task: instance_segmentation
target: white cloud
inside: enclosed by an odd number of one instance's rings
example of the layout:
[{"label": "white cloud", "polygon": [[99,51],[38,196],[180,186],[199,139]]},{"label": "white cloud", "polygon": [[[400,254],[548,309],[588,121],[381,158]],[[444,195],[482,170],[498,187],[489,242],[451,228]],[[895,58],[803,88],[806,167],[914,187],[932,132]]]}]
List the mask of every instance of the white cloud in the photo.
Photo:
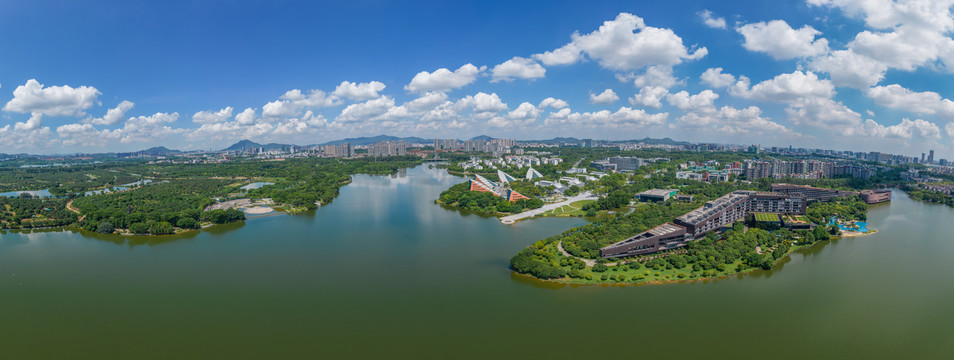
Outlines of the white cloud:
[{"label": "white cloud", "polygon": [[235,120],[238,124],[243,125],[249,125],[255,122],[256,117],[256,113],[255,109],[251,108],[246,108],[245,110],[235,116]]},{"label": "white cloud", "polygon": [[725,105],[717,111],[704,113],[696,112],[689,112],[676,120],[680,123],[703,132],[717,132],[736,135],[740,134],[769,135],[789,137],[800,137],[801,135],[782,125],[761,116],[761,109],[755,106],[739,109]]},{"label": "white cloud", "polygon": [[464,65],[452,72],[445,68],[440,68],[431,73],[424,71],[417,73],[409,84],[405,86],[405,90],[415,92],[438,91],[446,91],[460,88],[474,82],[480,72],[485,70],[486,67],[479,68],[469,63]]},{"label": "white cloud", "polygon": [[748,89],[749,78],[741,76],[735,86],[729,89],[731,94],[745,98],[763,101],[782,102],[790,102],[801,98],[810,97],[830,98],[835,94],[833,85],[829,80],[819,79],[816,74],[809,72],[796,71],[789,74],[780,74],[772,79],[761,82]]},{"label": "white cloud", "polygon": [[773,21],[747,24],[736,29],[745,39],[743,46],[750,51],[766,53],[777,60],[790,59],[800,57],[806,57],[824,54],[828,52],[828,40],[823,38],[815,39],[821,33],[810,26],[806,25],[799,29],[793,29],[784,20],[771,20]]},{"label": "white cloud", "polygon": [[590,102],[593,104],[608,105],[616,102],[619,100],[619,96],[611,89],[606,89],[598,95],[590,93]]},{"label": "white cloud", "polygon": [[434,109],[437,106],[446,102],[448,98],[447,94],[442,92],[428,92],[405,104],[410,111],[417,112]]},{"label": "white cloud", "polygon": [[827,55],[816,58],[808,65],[814,70],[828,73],[834,85],[839,86],[845,86],[857,88],[865,88],[876,84],[882,80],[887,70],[887,65],[866,56],[860,55],[850,50],[840,50],[834,51]]},{"label": "white cloud", "polygon": [[665,66],[649,66],[642,75],[635,76],[633,83],[638,88],[646,87],[650,86],[661,87],[668,89],[680,82],[672,76],[672,71],[671,67]]},{"label": "white cloud", "polygon": [[529,79],[544,78],[546,70],[542,66],[531,59],[519,57],[515,57],[507,61],[496,66],[492,70],[492,78],[491,82],[506,81],[510,81],[516,78]]},{"label": "white cloud", "polygon": [[954,64],[954,40],[947,36],[954,30],[954,17],[950,11],[954,1],[950,0],[918,1],[892,1],[830,0],[808,0],[811,5],[835,7],[842,9],[848,16],[860,17],[864,19],[866,25],[876,31],[865,30],[857,34],[847,46],[850,52],[870,58],[891,68],[910,71],[922,66],[939,67],[951,69]]},{"label": "white cloud", "polygon": [[43,114],[38,112],[33,112],[27,122],[19,122],[15,123],[14,129],[17,131],[27,131],[39,129],[41,126],[42,118]]},{"label": "white cloud", "polygon": [[388,96],[383,96],[376,99],[369,100],[365,102],[348,105],[336,118],[334,122],[353,122],[366,121],[385,114],[390,108],[394,107],[395,103],[394,99]]},{"label": "white cloud", "polygon": [[866,120],[865,125],[865,130],[869,136],[887,138],[910,139],[935,139],[940,138],[940,130],[936,124],[921,119],[911,120],[904,118],[901,123],[890,126],[884,126],[870,119]]},{"label": "white cloud", "polygon": [[368,83],[358,83],[343,81],[332,93],[333,96],[358,101],[363,101],[379,97],[379,93],[385,89],[386,85],[377,81],[372,81]]},{"label": "white cloud", "polygon": [[285,118],[299,116],[305,110],[340,105],[341,101],[335,96],[330,95],[320,90],[310,90],[306,96],[300,89],[293,89],[282,95],[279,100],[270,102],[263,106],[262,116],[266,118]]},{"label": "white cloud", "polygon": [[122,121],[126,113],[134,107],[134,103],[129,101],[123,101],[116,107],[108,110],[106,114],[101,118],[89,118],[84,121],[96,125],[111,125]]},{"label": "white cloud", "polygon": [[954,137],[954,123],[949,123],[945,126],[945,130],[948,136],[953,137]]},{"label": "white cloud", "polygon": [[552,113],[544,122],[545,125],[550,126],[568,125],[573,126],[575,130],[580,127],[587,128],[643,128],[664,125],[668,117],[668,113],[662,113],[650,114],[640,109],[634,109],[627,107],[622,107],[614,113],[607,110],[595,112],[573,113],[569,108],[565,108],[556,113]]},{"label": "white cloud", "polygon": [[568,65],[580,61],[581,57],[580,49],[572,42],[554,50],[532,55],[532,57],[547,66],[562,65]]},{"label": "white cloud", "polygon": [[699,59],[707,54],[707,50],[704,46],[690,53],[683,44],[682,39],[669,29],[646,26],[642,18],[628,13],[620,13],[614,20],[606,21],[597,30],[587,34],[574,33],[570,44],[553,51],[535,56],[546,64],[562,64],[576,62],[579,58],[579,50],[605,68],[618,71],[631,71],[652,65],[660,65],[670,67],[683,61]]},{"label": "white cloud", "polygon": [[700,77],[701,81],[706,84],[713,87],[718,88],[726,87],[734,84],[736,80],[734,76],[730,74],[722,74],[723,69],[720,67],[717,68],[710,68],[705,71]]},{"label": "white cloud", "polygon": [[507,104],[502,102],[502,101],[496,93],[488,94],[480,92],[472,96],[467,96],[457,101],[456,106],[463,109],[472,108],[475,113],[494,113],[507,110],[508,108]]},{"label": "white cloud", "polygon": [[535,121],[541,112],[542,111],[532,104],[527,102],[523,102],[515,109],[509,112],[506,117],[499,116],[491,118],[487,123],[489,125],[499,127],[511,128],[517,126],[525,126]]},{"label": "white cloud", "polygon": [[948,99],[943,99],[938,93],[929,91],[923,92],[915,92],[896,84],[884,86],[878,86],[870,88],[865,91],[865,95],[872,99],[878,104],[886,107],[914,112],[920,114],[936,114],[948,120],[954,120],[954,102]]},{"label": "white cloud", "polygon": [[661,100],[668,94],[668,90],[664,88],[651,86],[640,89],[639,93],[635,94],[629,101],[633,106],[642,106],[654,108],[658,108],[662,106]]},{"label": "white cloud", "polygon": [[51,147],[55,144],[55,139],[52,138],[52,133],[49,127],[39,127],[25,131],[23,127],[19,130],[9,125],[0,127],[0,148],[7,150],[13,150],[36,151],[50,152]]},{"label": "white cloud", "polygon": [[709,10],[704,10],[698,13],[698,14],[703,21],[706,26],[713,28],[722,29],[726,29],[726,23],[725,19],[721,17],[717,17],[713,16],[713,13]]},{"label": "white cloud", "polygon": [[689,95],[689,93],[685,91],[681,91],[677,93],[668,95],[666,97],[668,103],[677,108],[684,111],[694,111],[698,112],[705,111],[714,111],[714,101],[719,98],[719,95],[710,90],[707,89],[695,95]]},{"label": "white cloud", "polygon": [[567,102],[561,99],[557,99],[552,97],[548,97],[542,101],[537,107],[542,109],[549,107],[555,109],[561,109],[565,108],[569,106]]},{"label": "white cloud", "polygon": [[38,113],[50,116],[85,116],[84,110],[92,107],[101,93],[95,87],[83,86],[75,88],[66,85],[45,87],[34,79],[30,79],[23,85],[18,86],[13,92],[14,98],[7,102],[2,110],[23,113]]},{"label": "white cloud", "polygon": [[226,107],[216,112],[204,111],[200,111],[194,114],[192,118],[193,122],[202,124],[207,123],[215,123],[228,121],[232,117],[233,109],[232,107]]},{"label": "white cloud", "polygon": [[785,110],[790,120],[795,124],[815,127],[827,130],[839,135],[847,136],[862,135],[866,135],[862,127],[863,123],[861,115],[853,111],[842,103],[828,98],[815,98],[805,98],[797,100],[788,106]]}]

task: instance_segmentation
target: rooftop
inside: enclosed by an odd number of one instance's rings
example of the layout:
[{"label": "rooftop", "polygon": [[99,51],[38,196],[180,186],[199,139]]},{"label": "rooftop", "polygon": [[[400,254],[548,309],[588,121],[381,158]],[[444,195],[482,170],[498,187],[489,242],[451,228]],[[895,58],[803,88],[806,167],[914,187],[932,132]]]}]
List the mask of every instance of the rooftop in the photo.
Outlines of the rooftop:
[{"label": "rooftop", "polygon": [[735,191],[712,201],[708,202],[703,206],[677,218],[680,221],[690,224],[695,224],[737,203],[746,199],[755,192],[747,191]]}]

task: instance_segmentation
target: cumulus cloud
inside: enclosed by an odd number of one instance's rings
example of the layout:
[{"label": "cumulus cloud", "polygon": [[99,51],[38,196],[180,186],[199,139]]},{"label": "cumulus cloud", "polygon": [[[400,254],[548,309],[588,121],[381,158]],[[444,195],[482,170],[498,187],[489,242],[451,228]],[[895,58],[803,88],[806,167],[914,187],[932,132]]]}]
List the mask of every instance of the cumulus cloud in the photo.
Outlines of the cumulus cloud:
[{"label": "cumulus cloud", "polygon": [[887,126],[878,123],[870,119],[866,120],[865,125],[865,130],[870,136],[886,138],[909,139],[935,139],[940,138],[940,130],[936,124],[920,119],[910,120],[906,118],[900,123],[895,125]]},{"label": "cumulus cloud", "polygon": [[368,120],[387,113],[390,108],[394,107],[395,103],[393,98],[387,96],[383,96],[376,99],[369,100],[365,102],[348,105],[336,118],[334,122],[354,122]]},{"label": "cumulus cloud", "polygon": [[681,110],[686,111],[707,112],[714,111],[714,101],[719,98],[719,95],[710,90],[707,89],[695,95],[691,95],[684,90],[674,94],[670,94],[666,96],[667,102],[671,105]]},{"label": "cumulus cloud", "polygon": [[18,129],[14,126],[6,125],[0,128],[0,147],[6,150],[41,151],[48,152],[55,141],[49,127],[37,127],[30,129],[26,129],[30,125],[22,126]]},{"label": "cumulus cloud", "polygon": [[789,137],[800,137],[801,135],[782,125],[761,116],[761,109],[755,106],[740,109],[728,106],[724,106],[716,111],[708,112],[689,112],[677,119],[677,123],[702,131],[738,135],[746,134],[757,135],[769,135]]},{"label": "cumulus cloud", "polygon": [[643,74],[634,77],[633,84],[638,88],[653,86],[658,87],[662,87],[668,89],[680,82],[672,76],[672,68],[665,66],[648,66]]},{"label": "cumulus cloud", "polygon": [[537,107],[542,109],[547,107],[555,109],[562,109],[568,107],[568,103],[561,99],[557,99],[552,97],[548,97],[541,102]]},{"label": "cumulus cloud", "polygon": [[489,125],[499,127],[511,128],[517,126],[524,126],[529,124],[536,120],[541,112],[542,111],[532,104],[527,102],[523,102],[515,109],[509,112],[506,117],[499,116],[491,118],[487,123]]},{"label": "cumulus cloud", "polygon": [[950,123],[945,126],[945,130],[948,136],[953,137],[954,137],[954,123]]},{"label": "cumulus cloud", "polygon": [[255,109],[251,108],[246,108],[245,110],[235,116],[235,120],[238,124],[243,125],[249,125],[254,123],[256,118],[256,113]]},{"label": "cumulus cloud", "polygon": [[284,93],[277,101],[270,102],[263,106],[262,112],[262,116],[268,118],[284,118],[298,116],[306,109],[314,109],[333,106],[341,104],[341,100],[318,89],[309,91],[307,95],[297,88]]},{"label": "cumulus cloud", "polygon": [[704,10],[698,13],[704,24],[709,27],[719,29],[726,29],[726,22],[724,18],[714,16],[710,10]]},{"label": "cumulus cloud", "polygon": [[379,93],[385,89],[386,85],[377,81],[372,81],[368,83],[356,83],[347,81],[343,81],[332,93],[332,95],[340,98],[344,98],[357,101],[363,101],[379,97]]},{"label": "cumulus cloud", "polygon": [[727,87],[735,83],[736,80],[734,76],[730,74],[726,74],[722,73],[723,68],[719,67],[717,68],[710,68],[703,72],[700,79],[703,83],[716,88],[720,88]]},{"label": "cumulus cloud", "polygon": [[617,71],[632,71],[652,65],[672,66],[687,60],[699,59],[707,54],[707,48],[701,47],[691,53],[684,45],[681,38],[670,29],[647,26],[640,17],[627,13],[621,13],[613,20],[605,21],[597,30],[587,34],[574,33],[569,44],[555,50],[533,56],[548,65],[574,63],[580,59],[581,54],[585,54],[605,68]]},{"label": "cumulus cloud", "polygon": [[134,107],[134,103],[129,101],[123,101],[116,107],[108,110],[104,116],[100,118],[89,118],[84,121],[96,125],[111,125],[122,121],[126,113]]},{"label": "cumulus cloud", "polygon": [[938,93],[929,91],[921,92],[915,92],[896,84],[884,86],[878,86],[870,88],[865,91],[865,95],[872,99],[878,104],[886,107],[914,112],[920,114],[936,114],[945,119],[954,120],[954,104],[951,100],[942,98]]},{"label": "cumulus cloud", "polygon": [[830,54],[813,59],[809,65],[814,70],[829,73],[832,83],[838,86],[844,86],[858,88],[865,88],[876,84],[882,80],[887,70],[887,65],[863,55],[861,55],[849,50],[838,50],[830,53]]},{"label": "cumulus cloud", "polygon": [[86,116],[84,110],[92,107],[101,93],[95,87],[85,86],[74,88],[67,85],[46,87],[34,79],[30,79],[23,85],[18,86],[13,92],[14,97],[4,105],[2,110],[21,113],[37,113],[50,116]]},{"label": "cumulus cloud", "polygon": [[781,74],[771,79],[763,81],[748,89],[749,79],[741,75],[739,80],[734,87],[730,88],[730,93],[740,97],[762,101],[781,102],[788,102],[807,97],[831,98],[835,93],[834,85],[828,80],[818,78],[816,74],[809,72],[796,71],[789,74]]},{"label": "cumulus cloud", "polygon": [[462,66],[453,72],[445,68],[438,69],[431,73],[424,71],[417,73],[409,84],[405,86],[405,90],[415,92],[438,91],[448,91],[463,87],[474,82],[479,74],[487,68],[485,67],[477,67],[469,63]]},{"label": "cumulus cloud", "polygon": [[508,108],[507,104],[502,101],[496,93],[487,94],[482,92],[480,92],[472,96],[467,96],[457,101],[457,106],[461,108],[472,108],[475,113],[494,113],[507,110]]},{"label": "cumulus cloud", "polygon": [[629,101],[633,106],[641,106],[654,108],[658,108],[662,106],[661,100],[668,94],[668,90],[662,87],[651,86],[640,89],[639,93],[635,94]]},{"label": "cumulus cloud", "polygon": [[507,61],[496,66],[492,70],[492,78],[491,82],[506,81],[510,81],[516,78],[529,79],[544,78],[546,70],[542,66],[531,59],[519,57],[515,57]]},{"label": "cumulus cloud", "polygon": [[447,94],[442,92],[428,92],[404,105],[411,111],[417,112],[434,109],[437,106],[446,102],[448,98]]},{"label": "cumulus cloud", "polygon": [[582,56],[579,48],[573,43],[569,43],[554,50],[532,55],[532,57],[547,66],[562,65],[567,65],[575,63],[581,60]]},{"label": "cumulus cloud", "polygon": [[789,105],[785,110],[790,120],[795,124],[815,127],[828,130],[833,132],[847,136],[862,135],[867,135],[862,126],[863,122],[861,115],[847,107],[842,103],[826,98],[802,98]]},{"label": "cumulus cloud", "polygon": [[[839,8],[848,16],[862,18],[870,29],[859,32],[847,45],[847,49],[813,65],[817,70],[829,72],[837,83],[860,88],[876,84],[884,75],[886,69],[896,69],[911,71],[924,66],[950,70],[954,64],[954,41],[948,36],[954,29],[954,17],[950,11],[954,1],[950,0],[924,1],[872,1],[850,0],[807,0],[810,5]],[[859,68],[839,67],[845,65],[854,65],[858,60]],[[847,75],[839,75],[840,71],[848,71]]]},{"label": "cumulus cloud", "polygon": [[743,47],[750,51],[765,53],[777,60],[790,59],[800,57],[808,57],[828,53],[828,40],[823,38],[814,39],[821,33],[810,26],[806,25],[799,29],[793,29],[784,20],[771,20],[773,21],[747,24],[736,29],[744,38]]},{"label": "cumulus cloud", "polygon": [[38,112],[33,112],[27,122],[19,122],[15,123],[14,129],[17,131],[28,131],[38,129],[41,127],[42,118],[43,114]]},{"label": "cumulus cloud", "polygon": [[593,104],[608,105],[616,102],[619,100],[619,96],[611,89],[606,89],[599,94],[590,93],[590,102]]},{"label": "cumulus cloud", "polygon": [[668,117],[668,113],[661,113],[651,114],[639,109],[634,109],[627,107],[622,107],[615,112],[604,110],[596,112],[589,112],[579,113],[573,112],[568,108],[562,109],[556,113],[552,113],[544,122],[545,125],[552,126],[568,125],[577,128],[581,127],[586,128],[643,128],[664,125]]},{"label": "cumulus cloud", "polygon": [[233,109],[232,107],[226,107],[216,112],[204,111],[200,111],[194,114],[192,118],[193,122],[202,124],[207,123],[215,123],[228,121],[232,117]]}]

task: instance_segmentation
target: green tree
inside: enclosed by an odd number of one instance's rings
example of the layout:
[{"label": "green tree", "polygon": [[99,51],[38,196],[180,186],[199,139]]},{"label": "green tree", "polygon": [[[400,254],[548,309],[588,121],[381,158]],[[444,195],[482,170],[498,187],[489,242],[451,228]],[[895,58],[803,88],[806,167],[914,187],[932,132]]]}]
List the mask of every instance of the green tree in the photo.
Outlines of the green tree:
[{"label": "green tree", "polygon": [[109,222],[107,221],[102,221],[98,226],[96,231],[103,234],[109,234],[114,232],[115,230],[114,226]]}]

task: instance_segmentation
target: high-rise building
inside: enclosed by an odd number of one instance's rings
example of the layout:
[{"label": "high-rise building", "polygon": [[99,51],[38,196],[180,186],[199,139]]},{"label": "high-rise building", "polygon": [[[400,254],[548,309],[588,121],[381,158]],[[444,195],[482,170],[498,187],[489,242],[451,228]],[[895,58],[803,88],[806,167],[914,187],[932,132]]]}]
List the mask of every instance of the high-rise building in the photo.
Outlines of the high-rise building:
[{"label": "high-rise building", "polygon": [[928,160],[927,158],[927,163],[932,164],[934,163],[934,151],[933,149],[929,151]]},{"label": "high-rise building", "polygon": [[921,159],[920,163],[925,163],[926,159],[926,154],[924,153],[921,154]]},{"label": "high-rise building", "polygon": [[406,143],[403,139],[398,141],[383,141],[374,143],[368,147],[368,154],[375,157],[397,156],[406,155]]}]

